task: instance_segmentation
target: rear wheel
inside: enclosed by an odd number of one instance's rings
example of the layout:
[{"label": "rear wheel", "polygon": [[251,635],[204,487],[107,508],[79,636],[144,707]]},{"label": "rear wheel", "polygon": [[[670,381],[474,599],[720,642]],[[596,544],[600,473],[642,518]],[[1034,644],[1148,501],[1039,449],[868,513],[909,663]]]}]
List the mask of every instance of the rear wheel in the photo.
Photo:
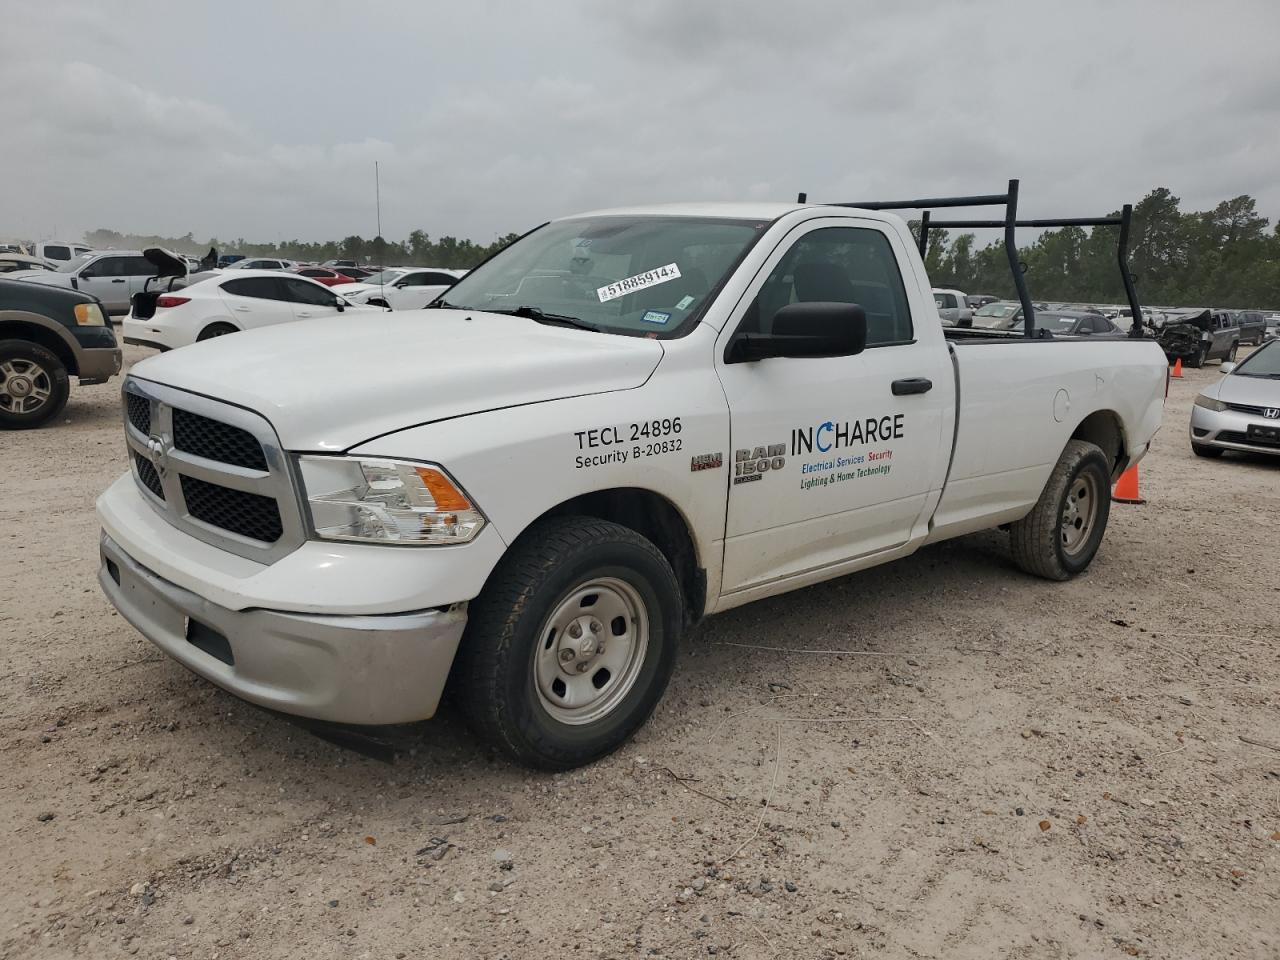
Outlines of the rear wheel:
[{"label": "rear wheel", "polygon": [[41,426],[57,415],[67,405],[70,387],[66,367],[58,357],[45,347],[25,340],[2,340],[0,344],[0,429],[31,429]]},{"label": "rear wheel", "polygon": [[544,521],[529,530],[505,556],[470,609],[469,621],[451,678],[452,693],[475,731],[520,763],[544,769],[566,769],[591,762],[619,747],[644,723],[662,696],[674,666],[683,613],[680,588],[668,561],[652,543],[626,527],[589,517],[563,517]]},{"label": "rear wheel", "polygon": [[1110,498],[1110,465],[1101,449],[1094,444],[1072,439],[1067,444],[1035,506],[1028,515],[1010,526],[1012,552],[1015,563],[1026,572],[1049,579],[1066,580],[1085,570],[1092,561],[1100,545],[1109,516]]},{"label": "rear wheel", "polygon": [[1239,342],[1234,342],[1231,346],[1229,352],[1223,362],[1235,362],[1237,355],[1239,346]]},{"label": "rear wheel", "polygon": [[1208,445],[1199,444],[1192,442],[1191,446],[1194,453],[1197,456],[1211,459],[1221,457],[1224,452],[1222,448]]},{"label": "rear wheel", "polygon": [[202,330],[196,339],[199,342],[239,332],[237,328],[228,323],[219,322],[211,324]]}]

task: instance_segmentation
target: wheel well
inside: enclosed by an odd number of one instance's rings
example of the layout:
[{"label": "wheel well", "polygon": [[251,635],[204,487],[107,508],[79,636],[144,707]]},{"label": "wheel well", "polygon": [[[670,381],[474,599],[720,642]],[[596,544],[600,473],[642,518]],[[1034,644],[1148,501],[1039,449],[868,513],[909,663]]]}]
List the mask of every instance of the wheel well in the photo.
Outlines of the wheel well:
[{"label": "wheel well", "polygon": [[228,327],[237,332],[241,332],[241,329],[234,323],[227,320],[217,320],[207,324],[197,333],[197,340],[210,330],[219,327]]},{"label": "wheel well", "polygon": [[78,376],[78,365],[74,351],[53,331],[35,324],[18,321],[5,321],[0,324],[0,339],[16,339],[25,340],[39,344],[54,353],[65,366],[69,374]]},{"label": "wheel well", "polygon": [[693,622],[702,617],[706,600],[706,571],[699,565],[696,547],[687,523],[675,506],[664,497],[652,491],[636,488],[618,488],[585,494],[560,504],[544,513],[541,517],[560,516],[590,516],[610,521],[633,530],[652,542],[663,554],[671,565],[682,588],[687,622]]},{"label": "wheel well", "polygon": [[1069,439],[1077,439],[1092,443],[1099,447],[1107,457],[1111,468],[1113,480],[1118,477],[1127,463],[1123,427],[1119,417],[1111,410],[1100,410],[1088,415],[1077,427]]}]

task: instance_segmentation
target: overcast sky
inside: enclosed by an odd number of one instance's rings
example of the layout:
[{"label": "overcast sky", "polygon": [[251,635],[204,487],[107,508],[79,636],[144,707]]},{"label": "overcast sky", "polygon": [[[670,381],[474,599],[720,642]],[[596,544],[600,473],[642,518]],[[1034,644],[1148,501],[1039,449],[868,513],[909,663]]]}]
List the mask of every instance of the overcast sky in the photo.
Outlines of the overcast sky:
[{"label": "overcast sky", "polygon": [[934,2],[644,0],[427,4],[422,2],[133,4],[0,1],[0,238],[72,238],[97,227],[147,234],[273,240],[375,235],[373,161],[381,164],[383,233],[401,239],[413,228],[483,240],[573,212],[634,202],[744,198],[838,200],[996,191],[1013,175],[1022,179],[1026,215],[1099,215],[1164,184],[1193,209],[1248,192],[1271,219],[1280,214],[1280,4],[1279,0]]}]

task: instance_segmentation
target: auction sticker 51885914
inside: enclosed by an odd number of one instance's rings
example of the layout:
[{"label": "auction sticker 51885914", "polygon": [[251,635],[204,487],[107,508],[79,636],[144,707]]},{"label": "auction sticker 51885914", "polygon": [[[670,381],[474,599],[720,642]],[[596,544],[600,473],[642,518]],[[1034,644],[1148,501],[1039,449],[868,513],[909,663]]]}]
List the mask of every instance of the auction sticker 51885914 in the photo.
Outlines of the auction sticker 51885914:
[{"label": "auction sticker 51885914", "polygon": [[574,432],[577,450],[574,460],[575,470],[614,464],[622,464],[650,457],[682,452],[683,446],[681,417],[677,416],[643,421],[597,427]]}]

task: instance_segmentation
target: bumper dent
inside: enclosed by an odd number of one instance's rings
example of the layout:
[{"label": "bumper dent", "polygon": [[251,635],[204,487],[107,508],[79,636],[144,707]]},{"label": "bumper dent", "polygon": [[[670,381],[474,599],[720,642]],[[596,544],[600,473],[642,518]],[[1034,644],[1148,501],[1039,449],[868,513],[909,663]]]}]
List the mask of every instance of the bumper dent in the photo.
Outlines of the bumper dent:
[{"label": "bumper dent", "polygon": [[249,702],[284,713],[342,724],[395,724],[427,719],[434,714],[466,622],[465,605],[402,614],[333,616],[287,613],[262,609],[232,610],[213,603],[152,573],[128,556],[108,535],[102,534],[99,583],[120,613],[158,648],[204,678]]}]

